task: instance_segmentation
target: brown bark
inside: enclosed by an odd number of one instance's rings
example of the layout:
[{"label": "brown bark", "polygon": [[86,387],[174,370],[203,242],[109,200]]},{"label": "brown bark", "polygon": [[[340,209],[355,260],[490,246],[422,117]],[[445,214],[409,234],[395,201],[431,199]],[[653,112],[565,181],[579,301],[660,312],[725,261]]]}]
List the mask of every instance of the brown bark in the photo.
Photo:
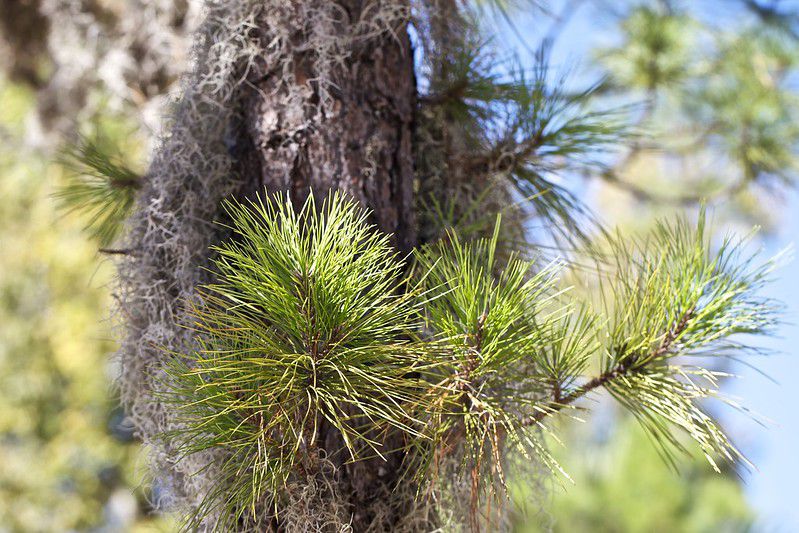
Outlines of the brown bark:
[{"label": "brown bark", "polygon": [[[331,58],[317,58],[315,50],[299,47],[291,54],[288,80],[285,69],[266,64],[259,65],[250,74],[251,93],[244,114],[244,121],[251,140],[255,159],[252,164],[258,175],[258,185],[273,191],[290,190],[294,202],[302,202],[311,190],[318,196],[331,189],[343,189],[373,211],[374,221],[381,230],[393,234],[398,248],[405,253],[414,246],[416,238],[413,210],[413,162],[411,135],[416,92],[411,44],[407,31],[407,17],[371,39],[362,37],[358,28],[379,25],[382,21],[368,19],[383,17],[379,4],[362,0],[339,2],[343,10],[330,38],[347,44],[333,64],[320,65],[321,61],[329,62]],[[293,35],[298,43],[308,42],[304,34],[315,21],[297,20]]]}]

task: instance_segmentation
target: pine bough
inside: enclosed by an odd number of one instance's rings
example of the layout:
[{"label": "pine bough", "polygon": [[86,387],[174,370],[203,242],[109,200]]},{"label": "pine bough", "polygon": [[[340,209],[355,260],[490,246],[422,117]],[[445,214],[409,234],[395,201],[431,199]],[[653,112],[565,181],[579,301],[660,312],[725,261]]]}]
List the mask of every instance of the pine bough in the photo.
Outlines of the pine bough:
[{"label": "pine bough", "polygon": [[[492,238],[465,241],[453,232],[404,259],[394,252],[387,237],[368,223],[368,213],[336,192],[320,205],[311,197],[297,213],[285,196],[226,205],[232,238],[214,249],[216,283],[207,286],[191,311],[196,323],[197,352],[173,355],[166,388],[180,415],[181,428],[163,437],[185,454],[220,448],[227,456],[216,493],[208,494],[193,523],[215,515],[222,530],[266,500],[278,507],[282,492],[293,476],[322,471],[333,454],[352,462],[404,451],[384,449],[382,435],[400,431],[409,457],[406,475],[418,485],[419,498],[426,498],[453,478],[468,480],[473,522],[479,505],[506,494],[505,458],[509,452],[565,474],[545,445],[555,415],[575,416],[582,397],[603,388],[637,417],[667,459],[686,448],[683,433],[696,441],[710,463],[746,461],[703,406],[705,398],[719,398],[719,377],[710,359],[754,350],[736,340],[740,334],[765,334],[778,318],[778,305],[756,294],[775,263],[758,264],[743,252],[744,241],[725,240],[712,252],[704,221],[659,225],[649,239],[632,241],[609,235],[591,253],[596,288],[593,299],[565,286],[569,268],[557,263],[542,265],[513,254],[499,254],[499,219]],[[341,450],[322,450],[317,439],[321,425],[340,436]]]}]

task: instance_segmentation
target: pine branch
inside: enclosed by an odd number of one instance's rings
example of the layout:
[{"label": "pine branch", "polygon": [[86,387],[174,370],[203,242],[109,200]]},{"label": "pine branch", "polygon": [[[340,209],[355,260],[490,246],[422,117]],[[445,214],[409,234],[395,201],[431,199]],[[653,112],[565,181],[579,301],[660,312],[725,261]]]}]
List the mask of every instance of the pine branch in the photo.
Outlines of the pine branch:
[{"label": "pine branch", "polygon": [[437,397],[426,416],[426,430],[435,446],[433,456],[419,474],[424,478],[438,478],[441,459],[446,456],[460,457],[457,471],[472,478],[472,504],[482,491],[497,497],[497,486],[504,487],[505,477],[502,463],[506,447],[527,458],[537,457],[554,471],[560,468],[537,436],[525,430],[519,423],[518,412],[525,412],[537,404],[543,387],[535,356],[538,346],[544,345],[559,316],[543,311],[553,299],[555,277],[551,267],[535,271],[531,262],[523,261],[514,256],[500,262],[497,255],[498,221],[491,239],[479,239],[464,244],[456,234],[450,233],[447,239],[416,254],[417,269],[424,274],[424,285],[430,297],[425,307],[426,320],[434,341],[447,348],[451,366],[442,368],[443,374],[430,393]]},{"label": "pine branch", "polygon": [[97,252],[108,255],[131,255],[133,250],[126,248],[122,249],[112,248],[99,248]]},{"label": "pine branch", "polygon": [[[629,372],[638,370],[635,357],[626,357],[614,367],[596,376],[580,387],[561,397],[558,388],[555,393],[554,404],[524,419],[522,423],[526,426],[536,425],[549,416],[558,412],[565,408],[595,389],[602,387],[610,382],[623,376]],[[688,309],[672,329],[668,331],[659,347],[651,353],[647,360],[652,361],[660,358],[668,354],[672,348],[674,343],[688,326],[689,320],[693,317],[694,309]]]},{"label": "pine branch", "polygon": [[525,419],[526,424],[539,426],[546,417],[562,410],[591,391],[602,387],[634,414],[659,446],[664,457],[672,461],[673,450],[687,452],[674,430],[680,428],[699,444],[710,464],[717,469],[716,456],[733,462],[745,460],[714,420],[702,410],[700,400],[713,397],[725,400],[719,394],[718,373],[711,369],[671,362],[678,355],[686,362],[690,356],[725,356],[730,350],[747,351],[746,346],[731,339],[738,334],[763,334],[773,325],[778,308],[769,300],[756,297],[755,292],[768,277],[773,261],[754,267],[752,258],[741,258],[742,242],[725,241],[716,253],[711,253],[703,211],[695,229],[682,220],[673,225],[659,224],[653,235],[644,240],[608,236],[609,257],[603,259],[610,271],[600,275],[600,291],[607,316],[607,331],[597,331],[598,338],[607,339],[608,347],[603,349],[603,372],[556,402],[544,403]]},{"label": "pine branch", "polygon": [[142,186],[144,178],[127,165],[118,154],[114,154],[101,140],[82,137],[76,144],[64,150],[59,160],[69,172],[66,183],[58,189],[54,195],[65,212],[79,212],[86,217],[85,230],[105,248],[113,242],[121,230],[123,223],[133,207],[136,195]]}]

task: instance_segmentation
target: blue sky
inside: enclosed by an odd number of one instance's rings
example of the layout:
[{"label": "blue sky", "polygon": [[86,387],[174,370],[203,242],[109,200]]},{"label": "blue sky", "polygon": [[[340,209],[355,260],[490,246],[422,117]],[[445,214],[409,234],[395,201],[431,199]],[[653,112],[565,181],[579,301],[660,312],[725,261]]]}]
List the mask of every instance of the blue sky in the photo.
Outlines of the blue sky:
[{"label": "blue sky", "polygon": [[[724,423],[735,440],[758,469],[743,475],[745,491],[759,518],[755,530],[772,533],[799,531],[799,491],[796,487],[799,474],[799,359],[796,355],[799,341],[799,260],[795,259],[776,272],[774,283],[767,288],[766,295],[782,301],[786,306],[784,323],[773,338],[759,340],[758,345],[773,350],[775,354],[756,360],[756,367],[772,379],[765,377],[753,369],[740,365],[734,371],[739,377],[725,383],[725,393],[741,398],[745,406],[769,420],[764,427],[741,413],[724,414]],[[582,8],[565,24],[552,55],[552,64],[561,66],[590,60],[591,50],[598,44],[613,42],[614,34],[610,31],[611,17],[599,15],[596,9]],[[780,217],[775,234],[765,240],[764,256],[772,255],[788,246],[793,246],[796,252],[799,236],[799,194],[792,192],[779,202]],[[533,48],[547,29],[541,25],[542,16],[538,15],[513,16],[516,32],[500,31],[499,42],[523,55],[530,53],[520,42],[521,37]],[[711,15],[717,25],[736,20],[736,13],[730,0],[698,2],[703,15]],[[561,13],[560,7],[569,2],[549,1],[553,13]],[[783,7],[799,6],[799,2],[783,2]]]},{"label": "blue sky", "polygon": [[799,233],[799,195],[793,192],[785,203],[779,232],[766,243],[765,253],[775,253],[788,245],[794,246],[794,259],[776,272],[774,283],[767,288],[766,294],[786,304],[785,322],[773,338],[762,340],[759,345],[775,350],[774,354],[757,361],[757,368],[772,378],[776,384],[750,368],[738,367],[739,378],[728,383],[727,392],[743,399],[746,406],[770,420],[764,428],[740,415],[727,420],[727,425],[758,469],[744,476],[746,490],[750,500],[761,516],[760,525],[763,531],[799,532],[799,499],[796,486],[799,479],[799,393],[799,358],[797,352],[799,341],[799,263],[796,256]]}]

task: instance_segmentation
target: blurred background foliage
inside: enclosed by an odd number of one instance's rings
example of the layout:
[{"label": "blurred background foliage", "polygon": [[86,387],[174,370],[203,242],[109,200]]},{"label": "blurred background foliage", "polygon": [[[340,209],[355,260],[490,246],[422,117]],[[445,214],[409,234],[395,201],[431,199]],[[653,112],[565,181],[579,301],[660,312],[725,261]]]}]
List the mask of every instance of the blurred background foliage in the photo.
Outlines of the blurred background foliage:
[{"label": "blurred background foliage", "polygon": [[529,533],[551,531],[560,533],[589,531],[639,533],[702,532],[735,533],[753,530],[756,520],[755,512],[748,505],[741,488],[728,471],[723,477],[715,473],[705,460],[682,460],[678,466],[679,476],[665,467],[648,437],[637,423],[627,414],[609,412],[606,408],[586,424],[572,422],[565,436],[569,449],[553,445],[561,464],[567,465],[575,484],[551,487],[538,516],[531,511],[533,519],[527,519],[518,532]]},{"label": "blurred background foliage", "polygon": [[2,80],[0,86],[2,146],[0,150],[0,279],[0,460],[0,531],[169,531],[166,520],[149,516],[148,494],[143,488],[141,455],[112,394],[109,355],[115,349],[109,324],[111,264],[98,256],[97,243],[88,238],[78,217],[57,212],[51,195],[63,179],[63,169],[24,144],[25,122],[33,107],[33,94],[27,87]]},{"label": "blurred background foliage", "polygon": [[[731,223],[761,225],[768,230],[780,221],[779,210],[772,207],[795,182],[799,168],[799,94],[797,90],[799,58],[799,40],[795,36],[797,5],[786,2],[756,2],[729,0],[698,2],[618,2],[599,34],[612,35],[612,44],[598,45],[588,52],[595,58],[596,72],[606,77],[603,96],[610,101],[635,102],[630,122],[641,136],[596,176],[612,187],[601,187],[599,202],[609,222],[627,223],[636,226],[644,219],[695,206],[704,200],[713,205],[715,212]],[[593,14],[602,19],[597,5]]]},{"label": "blurred background foliage", "polygon": [[[0,531],[171,531],[175,527],[168,519],[151,517],[148,499],[159,497],[143,478],[143,457],[112,394],[114,344],[110,318],[112,265],[100,248],[111,240],[93,238],[86,217],[58,208],[54,195],[76,185],[74,170],[54,162],[59,151],[97,134],[115,147],[126,164],[140,172],[161,123],[164,104],[187,57],[187,36],[198,15],[197,2],[157,0],[7,0],[0,10],[0,335]],[[779,1],[717,0],[705,2],[570,0],[530,3],[518,0],[511,2],[480,2],[482,9],[496,15],[491,23],[521,56],[544,44],[568,54],[581,45],[586,64],[577,77],[606,80],[594,91],[597,105],[629,106],[630,127],[638,134],[598,167],[568,171],[564,181],[608,223],[642,231],[656,216],[693,209],[705,197],[726,225],[778,224],[781,192],[796,182],[799,133],[796,71],[799,61],[796,14]],[[682,459],[675,474],[659,458],[645,436],[629,418],[606,407],[584,423],[566,422],[568,448],[553,443],[553,451],[575,480],[575,485],[546,487],[520,531],[694,532],[747,531],[759,520],[747,503],[737,473],[714,474],[705,461]],[[580,10],[589,24],[568,25]],[[550,23],[542,44],[535,38]]]}]

